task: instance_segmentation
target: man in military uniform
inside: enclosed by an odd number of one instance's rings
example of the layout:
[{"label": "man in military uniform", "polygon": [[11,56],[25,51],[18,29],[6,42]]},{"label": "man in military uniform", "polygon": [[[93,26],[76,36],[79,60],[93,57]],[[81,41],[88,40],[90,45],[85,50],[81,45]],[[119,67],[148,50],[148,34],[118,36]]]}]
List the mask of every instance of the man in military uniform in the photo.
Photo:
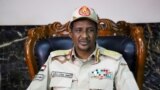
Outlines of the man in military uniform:
[{"label": "man in military uniform", "polygon": [[70,37],[72,38],[74,45],[72,49],[66,50],[60,50],[51,52],[46,63],[42,66],[40,71],[39,72],[35,77],[31,83],[27,90],[81,90],[115,90],[113,89],[120,90],[138,90],[138,87],[136,83],[133,75],[129,69],[127,64],[125,60],[123,59],[122,55],[114,51],[107,50],[99,46],[96,42],[97,35],[98,31],[97,22],[98,24],[98,17],[94,10],[85,6],[83,6],[75,10],[72,17],[70,25],[71,30],[70,33]]}]

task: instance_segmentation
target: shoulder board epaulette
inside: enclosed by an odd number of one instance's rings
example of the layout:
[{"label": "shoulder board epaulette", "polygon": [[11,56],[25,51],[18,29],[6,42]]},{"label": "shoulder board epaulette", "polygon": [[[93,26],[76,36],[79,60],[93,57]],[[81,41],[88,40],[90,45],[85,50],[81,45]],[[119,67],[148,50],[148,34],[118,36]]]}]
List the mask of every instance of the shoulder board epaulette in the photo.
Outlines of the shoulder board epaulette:
[{"label": "shoulder board epaulette", "polygon": [[59,50],[53,51],[50,53],[51,57],[60,56],[64,55],[68,55],[69,54],[71,50],[70,49],[68,50]]},{"label": "shoulder board epaulette", "polygon": [[108,56],[117,60],[122,56],[121,54],[115,51],[105,49],[101,48],[100,50],[100,54],[102,54]]},{"label": "shoulder board epaulette", "polygon": [[64,63],[69,60],[68,56],[69,56],[71,50],[59,50],[51,52],[51,57],[52,59],[50,60],[54,60],[52,61],[56,60],[63,64]]}]

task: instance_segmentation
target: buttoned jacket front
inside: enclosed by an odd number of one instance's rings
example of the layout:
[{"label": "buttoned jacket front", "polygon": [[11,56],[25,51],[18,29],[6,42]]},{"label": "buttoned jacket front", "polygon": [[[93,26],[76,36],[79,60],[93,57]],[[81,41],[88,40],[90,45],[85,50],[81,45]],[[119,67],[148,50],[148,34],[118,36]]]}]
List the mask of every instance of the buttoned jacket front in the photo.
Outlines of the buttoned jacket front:
[{"label": "buttoned jacket front", "polygon": [[35,77],[31,83],[27,90],[52,90],[50,89],[57,90],[115,90],[113,89],[120,90],[138,90],[138,88],[133,75],[131,71],[130,71],[126,62],[123,58],[121,54],[118,53],[113,51],[107,50],[97,45],[96,49],[95,50],[86,60],[82,60],[75,55],[74,49],[66,50],[60,50],[51,52],[49,57],[45,64],[41,67],[41,69]]}]

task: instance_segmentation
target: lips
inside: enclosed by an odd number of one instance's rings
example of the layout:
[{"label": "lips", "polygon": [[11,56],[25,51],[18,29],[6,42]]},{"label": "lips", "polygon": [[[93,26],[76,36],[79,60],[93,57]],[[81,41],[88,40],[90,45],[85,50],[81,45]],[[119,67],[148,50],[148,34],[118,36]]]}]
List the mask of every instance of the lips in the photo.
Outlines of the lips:
[{"label": "lips", "polygon": [[89,44],[89,41],[87,40],[80,40],[79,43],[83,46],[85,46]]}]

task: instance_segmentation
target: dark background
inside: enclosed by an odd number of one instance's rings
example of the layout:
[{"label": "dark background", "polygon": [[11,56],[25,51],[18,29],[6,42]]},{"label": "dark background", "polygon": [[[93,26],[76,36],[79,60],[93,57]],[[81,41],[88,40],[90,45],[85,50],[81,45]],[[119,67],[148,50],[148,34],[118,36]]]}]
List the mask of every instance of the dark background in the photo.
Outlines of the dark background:
[{"label": "dark background", "polygon": [[[27,30],[30,28],[37,27],[38,25],[24,25],[22,26],[0,26],[0,90],[26,90],[29,84],[30,83],[28,70],[25,62],[24,53],[24,44],[27,34]],[[147,57],[145,67],[144,79],[145,79],[143,86],[143,89],[146,90],[160,90],[160,23],[137,23],[136,25],[142,26],[144,29],[145,38],[147,49]]]}]

